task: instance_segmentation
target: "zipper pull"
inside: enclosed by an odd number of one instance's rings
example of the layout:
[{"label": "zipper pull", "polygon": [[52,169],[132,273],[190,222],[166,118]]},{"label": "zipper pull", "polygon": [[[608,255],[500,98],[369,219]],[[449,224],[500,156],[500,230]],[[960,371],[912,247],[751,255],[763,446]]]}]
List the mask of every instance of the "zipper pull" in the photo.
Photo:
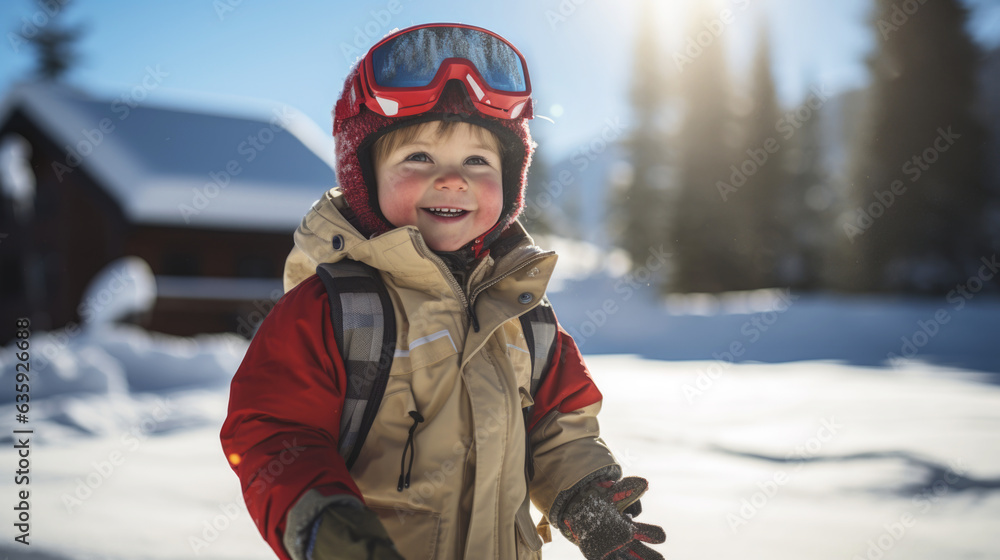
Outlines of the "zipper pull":
[{"label": "zipper pull", "polygon": [[477,334],[480,330],[480,326],[477,317],[474,311],[474,301],[470,301],[469,305],[467,307],[467,313],[469,317],[474,330]]}]

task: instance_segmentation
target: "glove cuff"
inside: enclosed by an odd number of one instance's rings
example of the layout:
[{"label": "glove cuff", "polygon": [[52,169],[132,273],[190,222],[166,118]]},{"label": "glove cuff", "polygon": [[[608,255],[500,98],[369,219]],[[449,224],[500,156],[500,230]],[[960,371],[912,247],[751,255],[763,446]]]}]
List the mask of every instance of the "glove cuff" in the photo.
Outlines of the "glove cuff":
[{"label": "glove cuff", "polygon": [[323,511],[327,507],[333,505],[356,505],[359,509],[364,504],[355,496],[348,494],[337,494],[325,497],[316,490],[308,490],[289,510],[286,516],[286,522],[283,543],[286,551],[293,560],[307,560],[308,554],[312,547],[316,527]]},{"label": "glove cuff", "polygon": [[567,540],[571,542],[576,542],[563,523],[563,514],[567,507],[580,492],[590,484],[606,480],[618,481],[622,476],[622,471],[620,465],[612,464],[597,470],[587,475],[570,488],[562,491],[555,498],[547,516],[550,524],[555,525]]}]

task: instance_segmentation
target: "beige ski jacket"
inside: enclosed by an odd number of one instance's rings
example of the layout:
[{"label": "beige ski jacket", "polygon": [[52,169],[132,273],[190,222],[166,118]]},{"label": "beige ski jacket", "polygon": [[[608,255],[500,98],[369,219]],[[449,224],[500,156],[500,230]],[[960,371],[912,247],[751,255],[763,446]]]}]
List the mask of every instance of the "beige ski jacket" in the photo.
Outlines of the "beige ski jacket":
[{"label": "beige ski jacket", "polygon": [[[561,492],[585,480],[621,477],[620,468],[599,435],[597,416],[602,399],[571,337],[560,327],[546,378],[532,399],[530,358],[518,316],[542,302],[557,256],[535,246],[518,222],[512,225],[494,247],[507,247],[480,259],[461,286],[438,255],[430,251],[416,227],[402,227],[367,240],[341,215],[344,204],[337,189],[332,189],[312,208],[295,234],[295,247],[287,259],[284,280],[287,293],[262,324],[232,385],[230,413],[222,432],[224,451],[241,459],[233,468],[241,478],[250,511],[264,536],[281,557],[303,558],[304,534],[321,509],[352,494],[377,513],[401,553],[409,560],[468,558],[506,560],[540,557],[542,538],[550,539],[547,517],[536,527],[530,515],[529,499],[546,517]],[[379,270],[393,302],[397,334],[396,351],[381,406],[356,462],[349,472],[335,450],[346,376],[331,334],[328,297],[321,281],[314,274],[318,262],[361,261]],[[298,456],[273,483],[260,483],[261,471],[297,439]],[[397,485],[410,428],[415,425],[410,488],[399,491]],[[524,456],[530,451],[534,468],[533,480],[527,480]],[[522,407],[533,407],[526,431]],[[417,411],[425,421],[416,423],[410,412]],[[309,408],[326,407],[323,414]]]}]

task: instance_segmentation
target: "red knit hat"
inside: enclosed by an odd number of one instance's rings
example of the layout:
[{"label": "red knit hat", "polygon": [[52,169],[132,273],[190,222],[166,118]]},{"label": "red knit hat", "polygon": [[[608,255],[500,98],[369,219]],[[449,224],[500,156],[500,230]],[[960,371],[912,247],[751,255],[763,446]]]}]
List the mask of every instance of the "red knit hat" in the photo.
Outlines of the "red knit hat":
[{"label": "red knit hat", "polygon": [[533,144],[527,122],[532,115],[530,102],[518,119],[502,119],[481,114],[473,106],[464,87],[456,80],[445,87],[437,104],[429,112],[407,117],[384,117],[364,107],[358,78],[359,66],[355,65],[346,79],[344,89],[335,106],[333,132],[335,142],[337,179],[346,200],[355,215],[354,225],[369,238],[396,228],[385,217],[379,207],[371,149],[378,139],[393,130],[425,122],[444,120],[465,122],[485,128],[493,133],[500,141],[504,157],[502,162],[503,208],[498,223],[483,235],[469,243],[476,258],[516,219],[523,209],[527,173],[533,151]]}]

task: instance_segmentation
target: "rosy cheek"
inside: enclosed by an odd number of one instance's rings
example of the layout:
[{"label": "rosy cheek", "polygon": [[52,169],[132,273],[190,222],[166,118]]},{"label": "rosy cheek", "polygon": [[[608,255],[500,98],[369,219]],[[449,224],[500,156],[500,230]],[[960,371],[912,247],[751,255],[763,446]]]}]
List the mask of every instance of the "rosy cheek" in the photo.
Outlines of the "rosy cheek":
[{"label": "rosy cheek", "polygon": [[392,224],[398,227],[408,225],[416,225],[416,203],[418,191],[415,187],[418,183],[412,173],[389,173],[379,182],[379,203],[383,213]]},{"label": "rosy cheek", "polygon": [[502,211],[503,203],[503,196],[501,182],[497,182],[489,188],[486,199],[483,202],[483,207],[488,211],[488,215],[492,216],[494,222],[499,218]]}]

